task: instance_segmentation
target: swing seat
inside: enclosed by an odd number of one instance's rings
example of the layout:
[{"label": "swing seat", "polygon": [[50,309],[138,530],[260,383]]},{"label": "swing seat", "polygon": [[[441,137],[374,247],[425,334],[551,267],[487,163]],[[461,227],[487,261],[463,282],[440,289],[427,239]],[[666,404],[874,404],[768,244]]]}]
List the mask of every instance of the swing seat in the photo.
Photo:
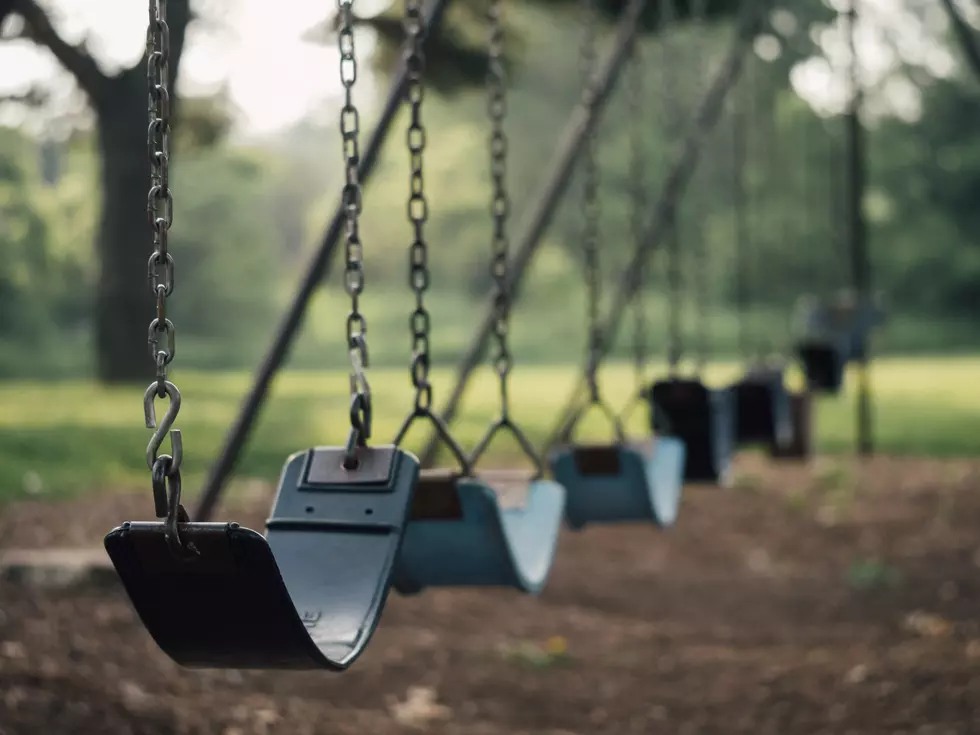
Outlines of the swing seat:
[{"label": "swing seat", "polygon": [[731,387],[734,405],[735,423],[735,445],[740,446],[755,444],[765,444],[788,445],[792,440],[793,430],[789,395],[784,385],[782,371],[764,367],[751,370]]},{"label": "swing seat", "polygon": [[797,344],[796,351],[802,366],[808,390],[819,393],[838,394],[842,388],[846,363],[846,351],[840,343],[828,340],[807,340]]},{"label": "swing seat", "polygon": [[[553,562],[565,500],[565,489],[557,482],[529,479],[528,472],[483,472],[476,478],[462,477],[455,473],[442,470],[422,471],[416,490],[410,518],[393,577],[393,586],[401,594],[417,594],[427,587],[512,587],[534,595],[544,587]],[[527,490],[523,507],[501,506],[501,495],[518,494]]]},{"label": "swing seat", "polygon": [[351,471],[343,469],[344,448],[315,448],[287,458],[265,536],[234,523],[179,523],[179,539],[190,558],[175,557],[165,539],[165,523],[125,523],[105,536],[106,549],[141,620],[159,647],[180,665],[197,668],[344,670],[361,654],[375,630],[388,594],[392,572],[408,519],[419,467],[417,458],[391,445],[359,450],[360,467]]},{"label": "swing seat", "polygon": [[709,389],[697,378],[670,378],[653,384],[648,394],[651,405],[651,424],[654,434],[678,438],[685,446],[684,480],[691,482],[703,482],[726,485],[730,482],[731,456],[734,448],[735,408],[732,392],[727,389]]},{"label": "swing seat", "polygon": [[810,343],[828,341],[839,344],[840,358],[845,363],[866,359],[867,355],[869,338],[873,330],[883,325],[887,316],[883,308],[873,300],[865,300],[857,304],[853,297],[846,293],[841,293],[830,304],[822,303],[812,297],[802,298],[797,307],[799,325],[802,341]]},{"label": "swing seat", "polygon": [[685,450],[683,442],[674,438],[665,437],[631,445],[577,445],[560,449],[553,454],[549,461],[555,477],[567,490],[566,523],[573,529],[579,530],[589,523],[607,523],[641,521],[651,521],[662,527],[672,526],[677,518],[682,491]]},{"label": "swing seat", "polygon": [[812,453],[812,404],[810,394],[806,392],[789,394],[789,399],[792,434],[789,442],[782,445],[774,443],[770,445],[770,456],[775,459],[797,460],[808,459]]}]

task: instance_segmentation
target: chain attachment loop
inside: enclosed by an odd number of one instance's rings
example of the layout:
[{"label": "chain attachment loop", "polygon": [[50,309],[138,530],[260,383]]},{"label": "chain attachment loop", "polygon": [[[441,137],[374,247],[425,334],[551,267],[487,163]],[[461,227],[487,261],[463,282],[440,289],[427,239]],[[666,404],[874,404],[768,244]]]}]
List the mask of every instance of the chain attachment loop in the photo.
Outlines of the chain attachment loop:
[{"label": "chain attachment loop", "polygon": [[154,382],[146,389],[143,400],[145,424],[147,429],[156,429],[146,448],[146,458],[148,467],[152,470],[159,458],[158,453],[166,436],[170,436],[172,448],[172,460],[171,473],[179,470],[182,460],[182,442],[180,429],[171,429],[178,415],[181,403],[181,396],[176,386],[168,380],[162,383],[164,395],[170,399],[170,403],[162,421],[157,423],[155,406],[154,402],[161,384]]},{"label": "chain attachment loop", "polygon": [[430,283],[427,246],[423,229],[428,218],[428,205],[424,192],[423,155],[426,143],[426,134],[422,119],[422,103],[424,95],[423,77],[425,62],[423,46],[426,32],[420,0],[405,0],[403,26],[410,44],[405,59],[407,74],[405,96],[410,108],[410,122],[405,136],[410,159],[410,192],[407,204],[407,216],[413,228],[413,238],[409,250],[409,285],[415,295],[415,306],[409,319],[412,348],[410,375],[415,392],[414,407],[396,434],[394,445],[399,446],[416,419],[426,419],[432,424],[437,436],[450,450],[457,462],[462,476],[471,476],[471,467],[468,459],[440,417],[432,411],[433,391],[429,376],[431,364],[430,349],[431,318],[423,300]]},{"label": "chain attachment loop", "polygon": [[344,90],[344,103],[339,114],[345,175],[345,182],[342,192],[342,203],[345,216],[345,259],[344,286],[351,303],[345,326],[351,368],[349,374],[351,401],[349,414],[351,427],[346,446],[344,468],[353,471],[358,465],[356,450],[364,446],[371,435],[371,394],[365,371],[369,364],[367,337],[367,322],[360,310],[359,300],[364,288],[363,246],[360,239],[359,218],[362,211],[362,190],[359,176],[360,156],[359,142],[360,124],[359,112],[353,101],[353,89],[357,79],[358,69],[355,51],[353,15],[353,0],[337,0],[339,19],[338,47],[340,54],[340,80]]},{"label": "chain attachment loop", "polygon": [[365,365],[362,361],[362,355],[366,355],[366,347],[363,343],[363,335],[355,335],[355,344],[349,352],[351,366],[350,379],[350,389],[351,399],[349,415],[351,427],[345,447],[344,469],[355,470],[360,465],[356,450],[365,446],[372,433],[372,410],[371,389],[364,369]]},{"label": "chain attachment loop", "polygon": [[198,557],[201,553],[191,541],[185,545],[180,537],[178,523],[189,523],[189,517],[181,501],[182,479],[179,471],[173,471],[171,457],[163,455],[155,462],[151,472],[152,484],[157,518],[164,518],[164,538],[173,557],[186,561]]},{"label": "chain attachment loop", "polygon": [[[150,0],[146,44],[148,107],[147,152],[150,174],[150,186],[147,196],[147,217],[152,233],[153,252],[147,262],[147,280],[155,301],[155,314],[148,328],[147,339],[150,355],[155,365],[155,378],[145,391],[143,402],[145,427],[155,430],[146,448],[146,460],[151,476],[156,517],[167,518],[167,541],[173,551],[181,548],[176,532],[180,489],[180,472],[183,456],[181,432],[173,427],[179,413],[181,397],[176,385],[168,380],[168,368],[175,356],[176,332],[173,322],[167,316],[167,299],[173,293],[175,282],[175,261],[169,250],[169,231],[173,223],[173,197],[170,187],[170,142],[171,96],[169,91],[170,31],[167,21],[167,0]],[[157,422],[155,400],[169,397],[169,406],[161,422]],[[171,438],[171,454],[158,454],[167,435]]]},{"label": "chain attachment loop", "polygon": [[504,31],[502,19],[503,0],[491,0],[488,12],[490,24],[488,47],[489,64],[487,75],[487,111],[490,122],[489,155],[491,185],[490,215],[492,221],[490,275],[494,283],[493,322],[492,326],[496,349],[491,362],[499,378],[500,414],[476,445],[469,456],[471,469],[483,457],[497,434],[506,430],[517,441],[523,453],[533,464],[533,481],[544,476],[544,464],[524,431],[510,416],[508,381],[513,362],[508,343],[511,296],[508,280],[508,262],[509,240],[507,225],[510,212],[510,202],[506,187],[508,143],[504,127],[507,110],[506,79],[504,64]]}]

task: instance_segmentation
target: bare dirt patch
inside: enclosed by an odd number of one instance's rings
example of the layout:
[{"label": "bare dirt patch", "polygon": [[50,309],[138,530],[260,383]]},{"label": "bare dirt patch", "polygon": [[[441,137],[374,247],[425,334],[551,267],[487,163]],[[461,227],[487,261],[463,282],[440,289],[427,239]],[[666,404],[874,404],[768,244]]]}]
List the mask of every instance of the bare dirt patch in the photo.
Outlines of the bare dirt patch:
[{"label": "bare dirt patch", "polygon": [[[811,733],[964,733],[980,731],[980,462],[822,460],[805,468],[742,457],[734,489],[689,488],[677,527],[665,533],[646,527],[593,528],[563,535],[551,582],[539,598],[526,598],[504,591],[430,591],[415,599],[392,596],[379,631],[366,655],[346,675],[182,671],[154,646],[119,589],[40,589],[0,584],[0,734],[196,734],[429,733],[465,735],[683,733],[741,733],[783,735]],[[98,545],[106,530],[124,520],[143,517],[151,502],[147,493],[105,495],[62,504],[26,503],[9,507],[0,514],[0,545],[10,548]],[[232,499],[225,515],[260,529],[268,507],[268,488],[257,487]]]}]

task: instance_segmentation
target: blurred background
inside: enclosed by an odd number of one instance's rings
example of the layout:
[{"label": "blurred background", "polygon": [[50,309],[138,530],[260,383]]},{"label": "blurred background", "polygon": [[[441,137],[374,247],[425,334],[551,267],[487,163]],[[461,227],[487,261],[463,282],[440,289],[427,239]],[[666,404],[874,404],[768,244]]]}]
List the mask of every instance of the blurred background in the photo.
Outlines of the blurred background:
[{"label": "blurred background", "polygon": [[[31,433],[37,459],[53,454],[108,474],[141,464],[138,398],[104,388],[153,375],[144,340],[153,305],[144,278],[149,235],[145,219],[144,8],[107,1],[84,7],[51,3],[38,31],[8,1],[1,50],[3,192],[0,352],[2,442]],[[343,175],[338,123],[341,90],[331,8],[300,2],[286,11],[256,3],[195,2],[179,57],[173,145],[175,216],[171,239],[178,279],[167,309],[177,328],[178,355],[171,368],[186,397],[182,418],[190,470],[203,467],[260,357],[337,202]],[[780,5],[757,41],[739,92],[751,107],[745,167],[749,254],[741,264],[735,258],[730,124],[718,122],[681,209],[681,237],[704,242],[705,320],[711,354],[720,362],[735,359],[739,319],[753,340],[787,348],[792,306],[801,293],[828,294],[851,283],[845,221],[847,189],[844,132],[848,51],[838,10],[817,2]],[[976,82],[942,8],[935,4],[878,0],[863,10],[859,27],[869,181],[864,200],[875,289],[884,296],[891,319],[874,346],[882,356],[963,355],[975,345],[980,255],[975,247],[971,140]],[[467,346],[489,290],[489,185],[484,80],[486,22],[480,2],[452,4],[430,50],[425,169],[432,284],[429,294],[436,366],[450,368]],[[575,6],[529,3],[507,8],[510,97],[507,124],[513,237],[553,156],[556,137],[581,93],[576,54],[581,30]],[[364,299],[376,389],[392,392],[382,412],[393,417],[409,405],[408,162],[400,116],[366,191],[363,220],[367,282]],[[580,248],[580,190],[577,173],[526,275],[513,321],[513,348],[519,368],[565,365],[570,380],[583,355],[585,334]],[[650,67],[643,78],[650,208],[690,116],[727,48],[732,7],[721,2],[704,28],[680,22],[660,48],[651,33],[642,41]],[[329,427],[335,402],[317,403],[345,363],[343,278],[335,269],[316,295],[287,364],[298,382],[279,382],[279,392],[303,395],[279,423],[300,427],[284,435],[298,446],[339,440]],[[603,299],[611,297],[634,243],[630,231],[630,109],[626,85],[619,84],[599,125]],[[400,41],[399,8],[358,7],[360,75],[354,92],[366,138],[385,95]],[[654,261],[644,300],[651,351],[663,357],[667,333],[663,259]],[[23,463],[21,447],[0,465],[5,487],[19,486],[27,470],[58,488],[64,481]],[[271,458],[250,466],[268,476],[277,472],[283,426],[258,434],[277,442]],[[733,308],[738,267],[748,272],[749,301],[740,313]],[[693,259],[686,263],[685,324],[693,329]],[[51,436],[67,412],[89,430]],[[629,338],[622,329],[615,355],[628,357]],[[616,6],[600,32],[608,43]],[[436,383],[436,403],[449,388],[448,379]]]},{"label": "blurred background", "polygon": [[[151,512],[140,402],[153,373],[145,335],[154,310],[145,274],[152,241],[146,221],[146,7],[130,0],[0,0],[0,548],[95,547],[112,525]],[[976,481],[980,448],[980,396],[976,388],[980,295],[980,128],[978,6],[956,1],[958,29],[944,4],[926,0],[863,0],[855,36],[860,62],[868,182],[863,197],[874,289],[888,309],[888,325],[874,337],[874,425],[879,459],[854,464],[853,388],[815,406],[819,466],[785,472],[750,457],[737,485],[758,490],[736,499],[690,501],[714,519],[678,532],[690,566],[713,522],[743,529],[714,561],[759,551],[749,539],[780,527],[767,558],[815,559],[793,543],[811,533],[829,544],[810,573],[832,557],[821,508],[871,513],[879,490],[901,515],[897,485],[908,490],[909,528],[934,521],[953,489]],[[167,307],[178,337],[170,376],[182,391],[185,492],[193,498],[238,411],[254,372],[337,204],[344,176],[338,123],[342,92],[332,3],[171,0],[172,68],[177,74],[172,145],[176,285]],[[680,209],[680,239],[703,244],[705,258],[684,261],[683,323],[688,346],[703,318],[712,382],[734,376],[742,360],[738,339],[785,355],[791,346],[793,306],[804,293],[825,297],[850,285],[845,121],[850,56],[841,0],[780,0],[755,40],[736,92],[747,107],[745,210],[750,246],[744,259],[736,258],[731,109],[715,125]],[[442,405],[490,291],[490,187],[485,93],[486,1],[454,0],[429,44],[424,123],[435,401]],[[632,251],[631,130],[640,114],[648,176],[644,204],[650,213],[694,113],[731,43],[735,4],[714,0],[704,23],[692,22],[685,2],[676,26],[641,38],[644,65],[639,113],[628,85],[617,85],[598,128],[603,302],[612,301]],[[257,523],[285,457],[298,449],[343,441],[347,431],[346,297],[340,267],[334,267],[314,297],[291,354],[241,459],[229,502]],[[515,413],[540,444],[579,373],[587,339],[581,259],[581,180],[576,172],[521,286],[512,326]],[[506,3],[510,228],[515,239],[555,153],[556,140],[582,93],[577,54],[583,28],[576,3],[552,2]],[[411,406],[408,259],[408,118],[401,111],[365,191],[361,227],[367,280],[361,306],[368,322],[377,440],[387,441]],[[400,4],[356,0],[357,86],[363,149],[391,82],[402,38]],[[321,732],[266,701],[221,724],[182,718],[175,704],[148,704],[133,692],[120,694],[122,732],[257,732],[269,707],[296,732]],[[870,587],[892,590],[893,565],[879,559],[884,530],[871,542],[856,533],[832,575],[849,574],[845,594]],[[663,367],[668,335],[666,269],[657,255],[641,297],[653,377]],[[503,732],[572,732],[559,705],[538,718],[510,719],[517,687],[458,725],[469,733],[495,711]],[[497,410],[494,375],[482,370],[466,393],[454,430],[471,447]],[[621,405],[633,391],[630,330],[624,326],[602,378],[611,401]],[[596,703],[586,732],[648,732],[661,715],[645,710],[618,719]],[[36,692],[0,706],[0,733],[30,731],[16,713],[46,701]],[[634,561],[629,575],[592,589],[590,600],[610,600],[659,566]],[[136,648],[162,660],[119,597],[105,625],[131,625]],[[441,613],[409,601],[394,613],[405,630],[427,629]],[[773,732],[816,732],[825,707],[801,694],[812,728],[775,717]],[[707,603],[685,588],[657,611],[682,617]],[[588,629],[556,625],[547,665]],[[349,714],[327,723],[389,732],[390,720]],[[979,716],[958,699],[940,717],[953,731]],[[610,2],[599,30],[601,48],[608,53],[621,3]],[[64,600],[31,601],[6,589],[24,620]],[[375,683],[383,662],[374,658],[362,680],[341,690],[355,699]],[[556,567],[558,595],[579,581],[568,559]],[[478,618],[482,597],[454,601],[460,621]],[[259,682],[256,697],[284,695],[291,685]],[[632,546],[612,536],[609,558],[628,558]],[[249,684],[194,680],[197,686],[231,692]],[[874,676],[874,664],[854,659],[849,677]],[[848,703],[848,712],[871,711],[871,694]],[[747,304],[736,303],[739,273],[750,285]],[[584,564],[592,548],[579,540],[569,553]],[[553,638],[546,623],[527,622],[541,641]],[[501,441],[494,462],[512,460],[515,450]],[[944,488],[924,511],[917,493]],[[934,598],[913,593],[904,615]],[[810,590],[786,609],[816,604]],[[855,732],[884,732],[869,717]],[[97,732],[75,722],[60,732]],[[19,665],[16,647],[0,668]],[[446,661],[430,669],[449,680]],[[193,685],[170,683],[170,697]],[[750,712],[745,726],[765,731]],[[717,725],[735,722],[719,708]],[[85,596],[69,605],[102,605]],[[617,640],[624,652],[640,638]]]}]

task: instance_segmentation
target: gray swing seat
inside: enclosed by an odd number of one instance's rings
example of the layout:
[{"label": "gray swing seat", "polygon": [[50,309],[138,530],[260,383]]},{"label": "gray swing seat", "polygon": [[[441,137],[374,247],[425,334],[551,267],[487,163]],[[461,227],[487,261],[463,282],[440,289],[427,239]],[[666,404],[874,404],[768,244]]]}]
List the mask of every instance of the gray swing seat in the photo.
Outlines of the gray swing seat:
[{"label": "gray swing seat", "polygon": [[824,303],[811,296],[802,297],[797,304],[795,319],[799,336],[796,346],[796,351],[802,365],[809,390],[837,394],[842,386],[846,367],[849,363],[865,359],[868,352],[868,343],[873,330],[883,325],[886,319],[886,312],[877,300],[856,300],[851,293],[841,293],[830,303]]},{"label": "gray swing seat", "polygon": [[[415,594],[427,587],[511,587],[530,594],[537,594],[545,584],[553,562],[566,499],[564,488],[556,482],[532,478],[529,473],[508,471],[481,472],[475,477],[465,477],[450,470],[423,471],[416,490],[411,517],[395,567],[393,585],[401,594]],[[526,494],[521,505],[502,505],[502,497]]]},{"label": "gray swing seat", "polygon": [[234,523],[181,523],[176,526],[184,554],[176,556],[168,544],[166,523],[125,523],[105,536],[106,549],[141,620],[159,647],[181,666],[201,668],[346,670],[363,651],[379,622],[404,534],[420,469],[416,457],[391,445],[359,449],[359,467],[350,471],[343,469],[344,448],[317,448],[291,455],[285,464],[265,536]]},{"label": "gray swing seat", "polygon": [[682,493],[686,447],[681,440],[661,436],[655,440],[622,444],[575,445],[559,449],[549,459],[554,476],[566,489],[568,496],[565,514],[567,525],[577,530],[590,523],[652,522],[661,527],[672,527],[677,517]]}]

